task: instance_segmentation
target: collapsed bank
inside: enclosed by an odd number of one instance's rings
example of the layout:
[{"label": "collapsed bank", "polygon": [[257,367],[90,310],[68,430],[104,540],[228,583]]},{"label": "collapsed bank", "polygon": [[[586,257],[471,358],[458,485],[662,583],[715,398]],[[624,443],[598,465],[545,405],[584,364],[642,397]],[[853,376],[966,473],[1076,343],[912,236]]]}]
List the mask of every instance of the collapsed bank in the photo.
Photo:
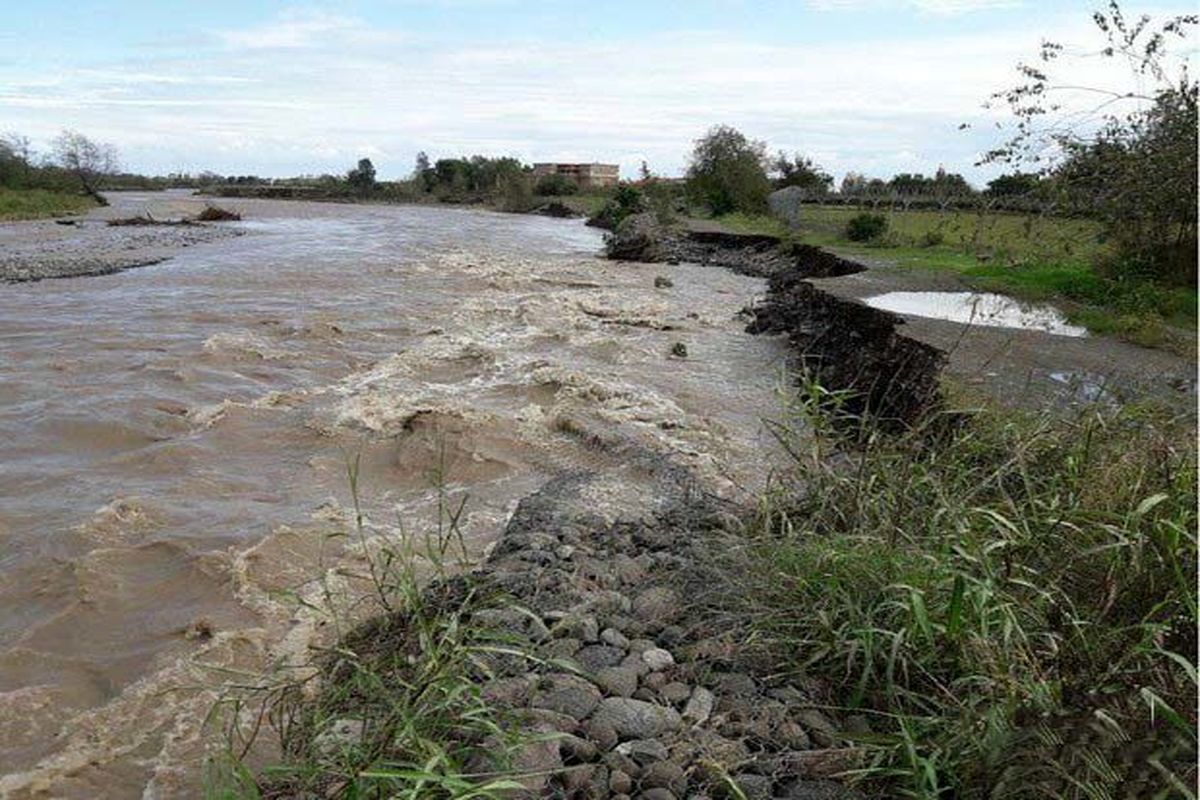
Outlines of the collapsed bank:
[{"label": "collapsed bank", "polygon": [[[607,432],[580,428],[569,433],[652,474],[659,500],[655,514],[613,522],[595,515],[588,495],[606,476],[581,472],[558,478],[521,502],[486,561],[470,575],[437,579],[422,591],[417,608],[378,617],[351,634],[322,666],[322,690],[286,708],[285,762],[304,767],[265,786],[267,796],[327,795],[368,788],[412,786],[418,775],[362,777],[363,766],[414,757],[398,750],[397,715],[380,709],[368,692],[345,691],[347,686],[388,684],[401,693],[424,673],[429,629],[467,631],[461,643],[482,655],[466,668],[465,679],[481,702],[458,710],[495,719],[494,726],[463,725],[445,735],[459,776],[508,796],[671,800],[688,796],[849,800],[863,796],[839,778],[862,764],[863,752],[852,740],[871,731],[866,717],[837,713],[830,689],[814,681],[759,673],[740,658],[729,626],[700,612],[706,564],[737,544],[737,522],[747,511],[703,493],[687,470]],[[823,294],[804,279],[817,275],[845,274],[862,268],[812,247],[783,252],[761,237],[697,234],[654,239],[653,250],[615,247],[616,256],[652,260],[689,260],[770,278],[769,298],[751,312],[750,332],[788,336],[794,347],[796,367],[814,371],[829,387],[857,392],[864,409],[903,425],[937,404],[937,375],[944,359],[938,350],[899,334],[897,316]]]}]

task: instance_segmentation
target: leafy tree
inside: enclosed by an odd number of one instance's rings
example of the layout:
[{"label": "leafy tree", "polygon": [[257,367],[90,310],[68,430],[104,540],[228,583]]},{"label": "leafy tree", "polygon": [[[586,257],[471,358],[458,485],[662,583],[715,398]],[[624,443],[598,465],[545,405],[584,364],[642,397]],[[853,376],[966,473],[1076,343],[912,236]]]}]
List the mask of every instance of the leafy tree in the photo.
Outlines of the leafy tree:
[{"label": "leafy tree", "polygon": [[428,192],[432,190],[436,181],[436,175],[426,152],[420,151],[416,156],[413,175],[413,179],[422,191]]},{"label": "leafy tree", "polygon": [[716,215],[738,211],[758,213],[766,209],[766,197],[771,189],[765,166],[767,160],[765,143],[750,140],[731,126],[719,125],[710,129],[704,137],[696,141],[687,175],[687,190],[690,198]]},{"label": "leafy tree", "polygon": [[97,191],[98,181],[104,176],[114,174],[118,168],[118,160],[116,148],[110,144],[96,142],[75,131],[65,130],[52,142],[52,149],[56,163],[73,176],[79,183],[83,191],[102,205],[107,205],[107,201]]},{"label": "leafy tree", "polygon": [[817,197],[825,195],[833,184],[833,176],[827,173],[810,158],[797,153],[790,157],[784,151],[780,151],[772,162],[773,169],[778,175],[774,182],[776,188],[795,186],[804,190],[808,196]]},{"label": "leafy tree", "polygon": [[351,187],[356,193],[364,195],[369,194],[376,186],[376,170],[370,159],[364,158],[359,160],[357,166],[348,172],[346,178]]},{"label": "leafy tree", "polygon": [[1042,182],[1040,176],[1035,173],[1018,172],[1002,175],[988,182],[986,192],[989,197],[1005,197],[1026,196],[1035,192]]},{"label": "leafy tree", "polygon": [[[1052,185],[1058,199],[1070,209],[1090,214],[1100,221],[1116,251],[1116,259],[1104,266],[1113,273],[1195,286],[1197,279],[1197,85],[1183,65],[1175,74],[1167,65],[1168,43],[1186,38],[1200,20],[1196,14],[1178,15],[1156,24],[1148,15],[1127,19],[1117,1],[1092,16],[1105,43],[1096,56],[1127,62],[1137,85],[1150,85],[1149,90],[1129,91],[1117,88],[1070,86],[1056,80],[1051,71],[1067,51],[1061,43],[1044,42],[1038,65],[1018,64],[1022,84],[993,96],[993,101],[1007,104],[1014,118],[1009,139],[984,155],[983,162],[1033,167]],[[1100,98],[1080,108],[1078,97]]]}]

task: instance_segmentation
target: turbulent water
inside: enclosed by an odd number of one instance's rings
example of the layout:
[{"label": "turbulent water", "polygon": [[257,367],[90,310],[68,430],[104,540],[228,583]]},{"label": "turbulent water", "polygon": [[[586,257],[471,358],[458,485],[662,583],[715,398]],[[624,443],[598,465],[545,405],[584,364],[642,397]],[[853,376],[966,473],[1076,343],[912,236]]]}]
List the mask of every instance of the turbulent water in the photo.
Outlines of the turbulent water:
[{"label": "turbulent water", "polygon": [[[440,208],[350,206],[243,201],[245,236],[185,248],[165,263],[113,275],[0,286],[0,773],[0,795],[15,797],[192,797],[207,735],[200,724],[226,682],[245,682],[272,663],[302,660],[309,645],[327,634],[326,618],[299,602],[329,593],[348,605],[362,589],[363,557],[378,541],[417,540],[437,526],[439,496],[466,503],[461,532],[474,555],[495,538],[518,500],[565,470],[614,470],[625,477],[595,499],[596,511],[613,518],[632,506],[639,476],[603,443],[620,439],[689,467],[709,491],[735,496],[764,479],[765,417],[774,416],[783,344],[746,335],[737,313],[764,290],[760,281],[699,266],[616,264],[597,259],[600,235],[578,222]],[[183,195],[120,195],[109,214],[187,209]],[[348,464],[358,460],[369,538],[329,538],[352,527]],[[36,233],[37,223],[22,223],[1,241]],[[657,275],[670,277],[673,288],[654,289]],[[677,341],[687,346],[686,359],[671,355]]]}]

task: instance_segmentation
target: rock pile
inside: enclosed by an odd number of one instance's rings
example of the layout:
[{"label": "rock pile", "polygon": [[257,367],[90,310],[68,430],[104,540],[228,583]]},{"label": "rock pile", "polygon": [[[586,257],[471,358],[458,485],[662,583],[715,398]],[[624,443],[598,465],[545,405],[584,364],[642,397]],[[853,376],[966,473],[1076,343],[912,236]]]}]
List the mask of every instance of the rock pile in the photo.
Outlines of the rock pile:
[{"label": "rock pile", "polygon": [[697,531],[697,502],[683,503],[652,518],[607,524],[575,509],[587,478],[564,478],[522,501],[498,546],[475,578],[479,592],[507,598],[506,603],[474,612],[471,621],[522,643],[543,665],[530,670],[528,660],[496,661],[495,678],[482,687],[485,696],[513,712],[526,730],[546,735],[527,746],[516,761],[526,770],[527,797],[650,799],[737,797],[733,785],[748,798],[851,800],[862,795],[830,778],[857,765],[859,753],[843,736],[863,720],[843,723],[825,713],[815,688],[759,678],[737,669],[728,644],[691,615],[679,588],[706,541]]}]

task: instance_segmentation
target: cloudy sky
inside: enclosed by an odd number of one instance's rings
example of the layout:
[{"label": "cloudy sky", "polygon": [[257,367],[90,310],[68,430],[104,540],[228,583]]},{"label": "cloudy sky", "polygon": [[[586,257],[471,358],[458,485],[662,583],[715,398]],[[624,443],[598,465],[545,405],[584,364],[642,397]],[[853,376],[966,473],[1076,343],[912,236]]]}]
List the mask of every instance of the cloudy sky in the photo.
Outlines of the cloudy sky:
[{"label": "cloudy sky", "polygon": [[[1047,0],[682,0],[375,0],[291,3],[254,0],[13,2],[7,2],[0,31],[0,130],[24,133],[42,148],[60,129],[71,128],[118,146],[125,167],[144,172],[199,171],[276,176],[346,170],[360,156],[372,157],[382,178],[406,175],[419,149],[436,158],[477,152],[525,159],[618,161],[630,177],[644,158],[657,174],[680,174],[693,140],[715,123],[729,123],[776,149],[802,150],[838,175],[853,170],[881,176],[946,167],[981,182],[993,172],[971,166],[981,151],[998,140],[993,117],[981,107],[990,92],[1014,84],[1016,61],[1033,58],[1043,37],[1097,46],[1088,17],[1096,3]],[[1107,81],[1097,60],[1082,60],[1083,79]],[[1148,10],[1192,11],[1192,2]]]}]

